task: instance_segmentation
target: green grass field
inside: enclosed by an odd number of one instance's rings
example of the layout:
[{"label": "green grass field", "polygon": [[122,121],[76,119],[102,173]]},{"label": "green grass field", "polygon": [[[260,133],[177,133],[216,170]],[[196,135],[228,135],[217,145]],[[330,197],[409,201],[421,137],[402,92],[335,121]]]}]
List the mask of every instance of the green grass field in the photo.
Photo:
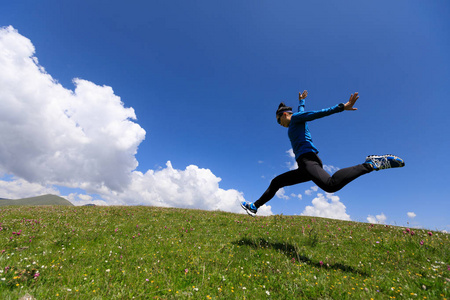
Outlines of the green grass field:
[{"label": "green grass field", "polygon": [[207,211],[149,207],[127,207],[12,206],[0,208],[0,294],[2,299],[18,299],[27,294],[39,299],[287,299],[449,299],[450,271],[450,236],[440,232],[309,217],[292,216],[250,217],[246,215]]}]

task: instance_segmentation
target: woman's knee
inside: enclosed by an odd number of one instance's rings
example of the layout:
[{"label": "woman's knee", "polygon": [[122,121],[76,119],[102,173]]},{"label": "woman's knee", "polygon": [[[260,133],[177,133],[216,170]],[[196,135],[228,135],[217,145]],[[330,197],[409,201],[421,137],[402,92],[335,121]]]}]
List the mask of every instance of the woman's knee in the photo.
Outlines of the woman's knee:
[{"label": "woman's knee", "polygon": [[315,182],[317,186],[323,190],[324,191],[328,193],[333,193],[339,191],[342,187],[332,182],[332,180],[328,180],[330,181],[324,183],[320,182]]},{"label": "woman's knee", "polygon": [[285,186],[284,182],[281,177],[276,177],[273,179],[272,180],[270,184],[271,189],[275,189],[278,190],[283,187]]},{"label": "woman's knee", "polygon": [[326,185],[322,186],[319,186],[321,189],[328,193],[334,193],[340,190],[342,187],[334,185]]},{"label": "woman's knee", "polygon": [[339,189],[335,187],[325,187],[327,188],[323,189],[325,192],[330,193],[334,193],[338,191],[339,191]]}]

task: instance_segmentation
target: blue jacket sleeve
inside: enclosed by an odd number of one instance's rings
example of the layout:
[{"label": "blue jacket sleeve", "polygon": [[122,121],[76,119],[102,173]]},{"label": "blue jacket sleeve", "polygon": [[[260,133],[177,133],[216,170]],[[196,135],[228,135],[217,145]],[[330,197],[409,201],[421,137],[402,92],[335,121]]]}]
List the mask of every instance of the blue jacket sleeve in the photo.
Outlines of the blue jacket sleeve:
[{"label": "blue jacket sleeve", "polygon": [[[292,115],[291,120],[291,122],[298,123],[302,123],[315,120],[335,113],[341,112],[344,110],[344,106],[342,103],[332,107],[316,111],[306,111],[308,112],[301,111]],[[299,109],[300,110],[300,106]]]},{"label": "blue jacket sleeve", "polygon": [[299,100],[298,112],[304,112],[305,108],[305,99],[300,99],[302,100]]}]

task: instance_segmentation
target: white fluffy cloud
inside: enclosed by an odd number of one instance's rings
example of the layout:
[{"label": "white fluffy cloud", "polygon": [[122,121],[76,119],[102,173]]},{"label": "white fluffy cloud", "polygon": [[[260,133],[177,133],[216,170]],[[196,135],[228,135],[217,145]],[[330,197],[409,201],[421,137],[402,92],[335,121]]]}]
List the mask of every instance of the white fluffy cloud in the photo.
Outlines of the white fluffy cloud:
[{"label": "white fluffy cloud", "polygon": [[384,224],[387,218],[384,213],[382,213],[379,215],[374,216],[370,215],[367,217],[367,221],[371,223],[375,223]]},{"label": "white fluffy cloud", "polygon": [[302,200],[302,194],[299,194],[291,193],[291,197],[297,198],[301,200]]},{"label": "white fluffy cloud", "polygon": [[276,196],[281,199],[288,200],[289,198],[288,194],[287,196],[286,193],[286,192],[284,188],[279,189],[276,193]]},{"label": "white fluffy cloud", "polygon": [[[97,85],[86,80],[74,79],[75,91],[68,90],[58,83],[38,63],[33,45],[30,40],[20,34],[11,26],[0,29],[0,139],[0,174],[9,174],[14,176],[14,180],[0,181],[0,197],[18,198],[47,193],[60,194],[53,185],[83,189],[88,193],[100,195],[100,200],[87,195],[71,194],[65,197],[77,204],[93,203],[100,204],[132,204],[169,206],[242,212],[238,202],[244,199],[243,194],[233,189],[225,190],[219,187],[220,178],[215,176],[210,170],[191,165],[184,170],[176,170],[169,161],[164,169],[150,170],[144,173],[135,170],[138,164],[135,157],[139,144],[145,139],[145,131],[135,122],[136,116],[133,108],[127,108],[111,87]],[[271,206],[264,206],[259,209],[258,214],[264,215],[271,214]]]},{"label": "white fluffy cloud", "polygon": [[407,216],[412,219],[416,217],[416,214],[413,212],[407,212]]},{"label": "white fluffy cloud", "polygon": [[125,203],[137,205],[148,205],[190,208],[200,208],[216,210],[233,211],[237,211],[242,212],[238,202],[244,200],[243,194],[233,189],[227,190],[219,189],[219,183],[222,178],[217,177],[208,169],[203,169],[193,165],[187,166],[185,170],[174,169],[170,160],[162,170],[149,170],[145,173],[137,171],[132,173],[132,180],[130,185],[125,192],[105,191],[100,191],[105,199],[110,203],[117,204],[121,204]]},{"label": "white fluffy cloud", "polygon": [[15,199],[22,198],[33,197],[38,195],[51,194],[59,195],[59,191],[53,187],[49,186],[45,186],[35,183],[31,183],[19,178],[15,178],[14,180],[0,180],[0,197],[7,199]]},{"label": "white fluffy cloud", "polygon": [[313,194],[313,193],[318,191],[318,186],[312,186],[311,188],[305,191],[305,194],[309,196]]},{"label": "white fluffy cloud", "polygon": [[313,206],[306,206],[304,210],[301,215],[322,217],[336,219],[347,220],[351,220],[349,215],[346,213],[346,209],[345,205],[341,202],[339,197],[333,194],[326,193],[325,195],[318,193],[316,199],[315,197],[312,201]]},{"label": "white fluffy cloud", "polygon": [[135,157],[137,147],[145,137],[145,131],[137,124],[131,121],[136,118],[133,108],[126,108],[110,87],[96,85],[86,80],[74,79],[75,91],[67,90],[55,81],[38,63],[31,41],[21,35],[11,27],[0,29],[0,99],[1,103],[0,116],[0,171],[17,176],[31,182],[79,187],[89,190],[103,186],[117,190],[123,189],[130,181],[130,173],[138,166]]}]

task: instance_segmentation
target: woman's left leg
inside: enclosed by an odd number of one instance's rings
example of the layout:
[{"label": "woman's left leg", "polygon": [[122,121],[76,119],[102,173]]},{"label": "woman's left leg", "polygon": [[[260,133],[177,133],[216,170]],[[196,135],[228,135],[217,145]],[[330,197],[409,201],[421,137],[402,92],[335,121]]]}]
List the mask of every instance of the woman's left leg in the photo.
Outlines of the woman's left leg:
[{"label": "woman's left leg", "polygon": [[278,190],[286,186],[289,186],[304,182],[311,180],[305,170],[298,169],[289,171],[280,175],[276,176],[271,182],[268,188],[263,194],[254,204],[256,208],[258,208],[266,203],[273,198]]}]

